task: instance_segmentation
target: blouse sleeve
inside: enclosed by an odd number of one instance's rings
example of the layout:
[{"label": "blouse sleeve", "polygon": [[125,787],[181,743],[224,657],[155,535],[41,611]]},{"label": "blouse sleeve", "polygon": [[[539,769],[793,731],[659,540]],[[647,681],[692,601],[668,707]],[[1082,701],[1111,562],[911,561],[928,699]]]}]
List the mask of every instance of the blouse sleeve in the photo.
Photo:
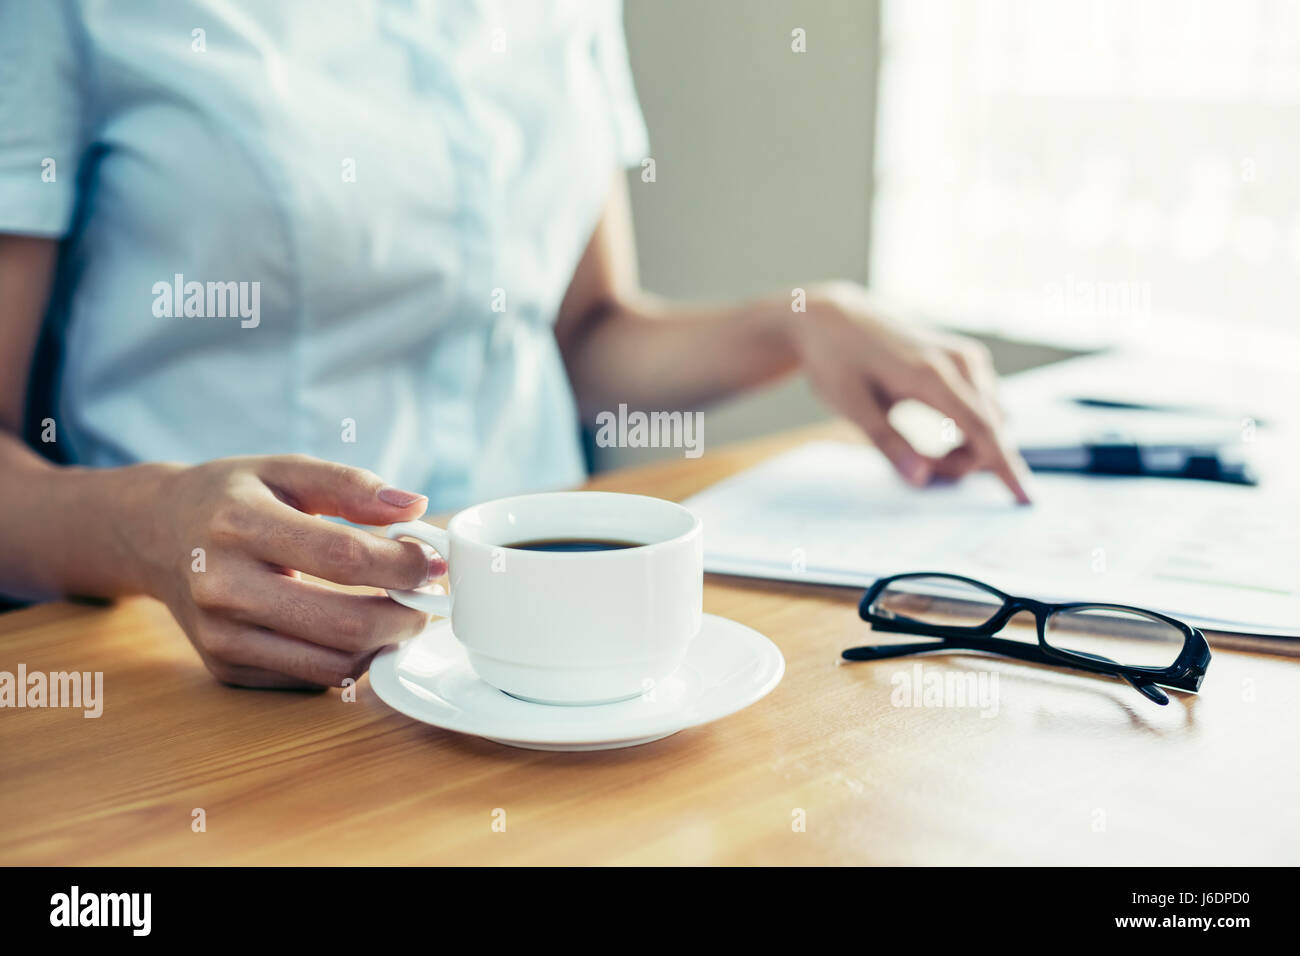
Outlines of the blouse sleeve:
[{"label": "blouse sleeve", "polygon": [[621,0],[609,0],[598,27],[593,46],[593,54],[598,72],[604,79],[609,101],[618,161],[624,167],[639,166],[649,153],[648,136],[633,82],[625,36]]},{"label": "blouse sleeve", "polygon": [[0,4],[0,232],[61,238],[68,232],[74,212],[79,167],[84,147],[82,67],[70,10],[65,0],[7,0]]}]

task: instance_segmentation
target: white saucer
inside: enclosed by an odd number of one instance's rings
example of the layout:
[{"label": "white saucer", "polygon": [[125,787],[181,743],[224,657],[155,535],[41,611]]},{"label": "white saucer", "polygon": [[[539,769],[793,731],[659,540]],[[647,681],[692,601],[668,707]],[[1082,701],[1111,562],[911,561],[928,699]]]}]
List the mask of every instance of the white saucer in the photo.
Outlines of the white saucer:
[{"label": "white saucer", "polygon": [[441,728],[479,736],[506,745],[536,750],[581,751],[623,748],[647,743],[736,712],[768,694],[782,679],[785,663],[779,649],[762,634],[727,619],[705,613],[699,635],[693,641],[683,664],[650,693],[628,701],[590,706],[566,706],[531,703],[507,695],[479,679],[470,666],[464,649],[452,633],[449,620],[438,620],[418,636],[380,654],[371,664],[369,682],[380,699],[406,716]]}]

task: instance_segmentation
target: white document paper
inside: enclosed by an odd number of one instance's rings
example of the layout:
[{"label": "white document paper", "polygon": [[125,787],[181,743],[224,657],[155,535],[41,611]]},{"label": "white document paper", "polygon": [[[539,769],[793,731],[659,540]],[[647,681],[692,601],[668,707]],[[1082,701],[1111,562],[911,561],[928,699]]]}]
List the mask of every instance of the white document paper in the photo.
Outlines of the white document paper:
[{"label": "white document paper", "polygon": [[874,448],[846,443],[815,441],[725,480],[683,503],[703,520],[706,571],[765,578],[864,587],[881,575],[928,570],[967,574],[1008,592],[1048,601],[1092,601],[1122,603],[1163,611],[1200,626],[1237,633],[1300,636],[1300,501],[1269,495],[1257,488],[1188,480],[1037,474],[1034,505],[1018,506],[992,475],[976,474],[956,484],[919,490],[904,485]]}]

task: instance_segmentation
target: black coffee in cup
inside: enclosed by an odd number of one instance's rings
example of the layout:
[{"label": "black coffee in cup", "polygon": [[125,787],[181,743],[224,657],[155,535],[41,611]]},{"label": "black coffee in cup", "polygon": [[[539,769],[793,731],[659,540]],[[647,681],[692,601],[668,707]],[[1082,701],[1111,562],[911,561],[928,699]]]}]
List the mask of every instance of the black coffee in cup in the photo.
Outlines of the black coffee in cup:
[{"label": "black coffee in cup", "polygon": [[578,553],[617,550],[640,547],[642,543],[623,540],[590,538],[549,538],[523,541],[509,544],[504,546],[512,549],[542,552],[569,553]]}]

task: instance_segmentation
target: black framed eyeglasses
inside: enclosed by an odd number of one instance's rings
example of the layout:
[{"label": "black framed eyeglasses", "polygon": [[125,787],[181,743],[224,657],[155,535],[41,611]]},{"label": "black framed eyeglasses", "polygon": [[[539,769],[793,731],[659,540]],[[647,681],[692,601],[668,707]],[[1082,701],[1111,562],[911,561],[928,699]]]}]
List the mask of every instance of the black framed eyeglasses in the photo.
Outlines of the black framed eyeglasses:
[{"label": "black framed eyeglasses", "polygon": [[[854,647],[842,652],[842,658],[852,661],[876,660],[920,653],[965,650],[990,652],[1027,661],[1088,671],[1122,678],[1154,703],[1165,705],[1170,701],[1160,686],[1189,691],[1199,690],[1212,655],[1201,630],[1156,611],[1123,605],[1085,602],[1053,604],[1007,594],[988,584],[962,576],[937,572],[913,572],[878,579],[864,594],[859,607],[860,617],[876,631],[921,635],[937,641]],[[1037,643],[996,636],[1020,612],[1032,613],[1037,623]]]}]

